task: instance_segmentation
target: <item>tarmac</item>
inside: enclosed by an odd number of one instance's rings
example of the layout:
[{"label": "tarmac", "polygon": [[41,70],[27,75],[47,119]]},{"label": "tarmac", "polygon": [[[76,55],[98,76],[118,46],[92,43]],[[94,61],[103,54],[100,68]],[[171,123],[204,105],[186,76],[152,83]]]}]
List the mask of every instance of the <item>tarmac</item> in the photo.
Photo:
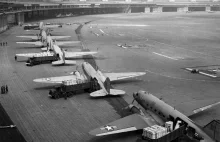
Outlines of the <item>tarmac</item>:
[{"label": "tarmac", "polygon": [[[69,66],[55,67],[50,64],[44,64],[31,67],[25,66],[25,59],[14,60],[14,54],[19,53],[40,52],[40,48],[19,45],[14,42],[19,41],[25,41],[25,39],[15,37],[19,35],[26,35],[37,34],[38,32],[25,32],[22,27],[14,27],[0,35],[0,41],[7,41],[9,46],[0,47],[0,75],[1,85],[6,84],[9,86],[9,93],[1,96],[0,102],[10,117],[13,122],[24,137],[26,141],[45,141],[49,142],[72,141],[90,141],[94,142],[109,141],[117,142],[124,141],[135,141],[141,133],[128,133],[104,137],[95,137],[88,134],[90,130],[106,124],[129,114],[122,109],[132,102],[132,95],[134,91],[145,90],[161,98],[167,103],[173,106],[184,102],[216,98],[220,100],[219,94],[220,88],[220,81],[219,77],[213,78],[199,74],[192,74],[184,69],[188,67],[219,65],[220,56],[219,36],[220,13],[208,13],[202,12],[196,13],[150,13],[93,15],[74,17],[44,20],[45,23],[49,22],[64,23],[79,23],[83,24],[80,38],[83,42],[84,49],[88,49],[92,51],[98,51],[96,63],[102,72],[123,72],[146,71],[146,75],[132,79],[113,83],[114,88],[125,90],[127,94],[120,97],[111,97],[95,99],[91,98],[88,93],[84,93],[78,94],[66,100],[64,99],[53,100],[48,97],[49,89],[53,88],[53,85],[34,83],[33,79],[38,78],[67,75],[75,70],[78,66]],[[192,117],[194,121],[203,126],[215,119],[220,119],[220,111],[218,106],[210,109]],[[72,36],[69,40],[79,40],[75,31],[79,25],[74,24],[72,25],[64,25],[63,28],[53,30],[52,35],[68,35]],[[81,51],[82,47],[78,45],[73,47],[63,47],[69,51]],[[117,46],[117,44],[124,44],[129,45],[127,49]],[[77,60],[79,65],[84,61],[82,60]]]}]

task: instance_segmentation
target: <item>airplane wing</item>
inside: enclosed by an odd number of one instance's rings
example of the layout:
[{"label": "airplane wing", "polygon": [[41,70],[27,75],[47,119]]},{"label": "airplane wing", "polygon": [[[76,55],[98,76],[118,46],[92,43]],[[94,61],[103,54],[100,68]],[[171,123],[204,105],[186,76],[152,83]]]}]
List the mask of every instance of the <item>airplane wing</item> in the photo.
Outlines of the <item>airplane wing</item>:
[{"label": "airplane wing", "polygon": [[110,81],[112,81],[124,79],[135,77],[144,75],[147,73],[143,72],[129,72],[125,73],[105,73],[103,74],[107,77],[109,77]]},{"label": "airplane wing", "polygon": [[66,38],[72,37],[70,36],[52,36],[50,37],[54,40]]},{"label": "airplane wing", "polygon": [[36,56],[37,53],[23,53],[19,54],[16,54],[17,57],[32,57]]},{"label": "airplane wing", "polygon": [[198,100],[190,102],[186,102],[175,106],[174,108],[181,112],[185,115],[189,117],[195,114],[199,113],[208,109],[215,106],[220,104],[220,100],[212,99],[210,100]]},{"label": "airplane wing", "polygon": [[15,37],[25,38],[29,38],[34,40],[38,40],[40,38],[37,36],[17,36]]},{"label": "airplane wing", "polygon": [[88,133],[95,136],[101,136],[113,134],[121,133],[125,132],[134,131],[142,129],[146,127],[152,126],[156,124],[157,124],[156,121],[151,118],[149,118],[142,116],[138,114],[134,114],[117,120],[99,128],[93,130]]},{"label": "airplane wing", "polygon": [[44,45],[41,41],[38,41],[34,42],[15,42],[18,44],[26,44],[30,45],[43,46]]},{"label": "airplane wing", "polygon": [[32,80],[35,82],[42,83],[54,83],[61,84],[63,80],[64,81],[71,80],[76,81],[76,76],[75,75],[71,75],[69,76],[65,76],[55,77],[41,78],[36,79]]},{"label": "airplane wing", "polygon": [[56,41],[56,45],[60,46],[68,44],[77,44],[81,42],[79,41]]},{"label": "airplane wing", "polygon": [[86,55],[96,54],[98,52],[65,52],[65,58],[71,58],[80,57]]}]

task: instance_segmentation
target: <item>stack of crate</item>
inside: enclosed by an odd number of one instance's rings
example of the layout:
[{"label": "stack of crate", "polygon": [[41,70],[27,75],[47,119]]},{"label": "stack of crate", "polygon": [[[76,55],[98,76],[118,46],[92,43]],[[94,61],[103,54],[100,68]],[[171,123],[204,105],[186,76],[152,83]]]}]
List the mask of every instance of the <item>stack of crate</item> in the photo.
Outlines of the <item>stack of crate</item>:
[{"label": "stack of crate", "polygon": [[152,139],[157,139],[167,134],[168,132],[166,127],[163,127],[158,125],[154,125],[150,127],[148,127],[143,129],[143,133],[142,136],[145,137]]}]

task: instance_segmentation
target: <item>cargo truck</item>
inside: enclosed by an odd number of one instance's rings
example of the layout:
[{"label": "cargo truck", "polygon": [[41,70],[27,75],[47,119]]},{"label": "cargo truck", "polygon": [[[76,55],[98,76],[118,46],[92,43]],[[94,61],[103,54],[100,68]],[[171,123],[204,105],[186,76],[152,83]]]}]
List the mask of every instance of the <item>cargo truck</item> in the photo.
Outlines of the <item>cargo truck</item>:
[{"label": "cargo truck", "polygon": [[96,91],[100,89],[100,87],[96,79],[92,79],[89,81],[84,81],[80,80],[72,81],[73,80],[63,81],[62,85],[57,87],[56,88],[49,91],[49,97],[56,99],[64,97],[66,100],[66,98],[71,96],[75,94],[79,91],[85,90],[83,91],[87,92],[91,92]]},{"label": "cargo truck", "polygon": [[169,133],[168,131],[166,132],[159,130],[158,129],[156,133],[155,131],[150,128],[152,127],[146,128],[143,129],[143,133],[141,138],[138,138],[136,142],[170,142],[179,138],[183,136],[186,132],[186,125],[184,125],[180,126],[181,127],[174,129],[176,130],[171,130]]},{"label": "cargo truck", "polygon": [[57,61],[58,59],[57,55],[53,54],[55,55],[50,56],[46,56],[36,57],[31,57],[27,60],[26,65],[27,66],[32,66],[44,63],[49,62]]}]

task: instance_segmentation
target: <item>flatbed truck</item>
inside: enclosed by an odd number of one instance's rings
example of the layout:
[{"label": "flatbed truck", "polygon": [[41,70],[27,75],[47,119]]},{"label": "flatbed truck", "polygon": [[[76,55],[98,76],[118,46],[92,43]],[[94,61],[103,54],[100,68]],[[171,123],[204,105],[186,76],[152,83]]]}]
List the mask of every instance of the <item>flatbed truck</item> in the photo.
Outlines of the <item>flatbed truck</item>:
[{"label": "flatbed truck", "polygon": [[52,55],[54,56],[45,56],[35,57],[31,57],[27,60],[26,65],[27,66],[32,66],[44,63],[51,62],[59,60],[58,59],[57,55]]},{"label": "flatbed truck", "polygon": [[72,84],[70,84],[62,83],[61,86],[55,87],[55,89],[50,90],[49,93],[49,97],[54,98],[52,99],[56,99],[64,97],[66,99],[68,97],[72,96],[78,92],[79,91],[85,90],[83,91],[88,92],[92,92],[100,89],[100,87],[96,79],[90,79],[90,81],[85,81],[83,83],[80,79],[80,81],[76,81],[76,83]]}]

